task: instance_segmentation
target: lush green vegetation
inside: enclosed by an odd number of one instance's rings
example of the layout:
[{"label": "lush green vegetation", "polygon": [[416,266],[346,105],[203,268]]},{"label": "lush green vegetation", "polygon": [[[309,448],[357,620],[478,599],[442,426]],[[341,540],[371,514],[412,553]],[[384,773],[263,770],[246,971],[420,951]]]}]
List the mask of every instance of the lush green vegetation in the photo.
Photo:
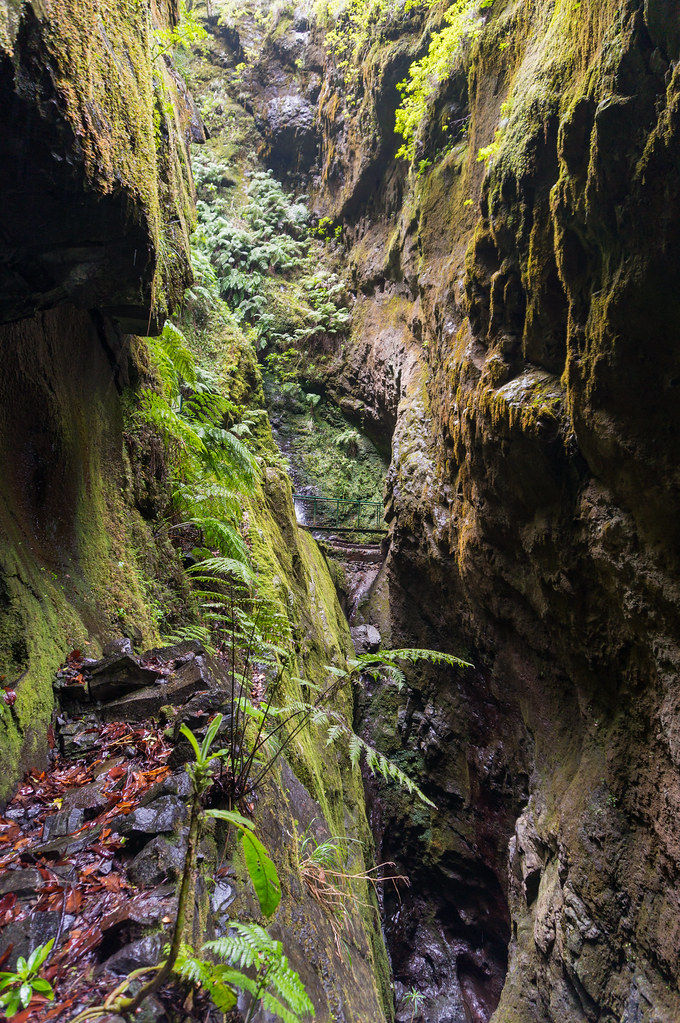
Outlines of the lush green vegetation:
[{"label": "lush green vegetation", "polygon": [[206,258],[212,266],[220,295],[232,310],[240,326],[253,329],[258,349],[275,356],[272,367],[276,371],[280,363],[275,357],[287,351],[289,364],[302,355],[302,346],[341,334],[348,327],[349,313],[342,301],[343,287],[337,275],[319,269],[318,247],[322,244],[315,241],[309,210],[304,202],[287,194],[270,172],[255,172],[247,187],[246,200],[238,219],[228,215],[217,199],[223,168],[209,160],[198,158],[195,163],[195,172],[200,194],[213,197],[213,201],[199,200],[199,227],[196,234],[197,264],[208,274]]},{"label": "lush green vegetation", "polygon": [[306,203],[287,192],[271,173],[255,172],[238,192],[225,183],[224,167],[199,151],[194,161],[199,193],[199,221],[193,256],[196,283],[188,295],[188,309],[194,324],[199,328],[220,310],[251,338],[268,372],[268,391],[271,411],[280,421],[281,439],[286,442],[297,480],[321,491],[342,497],[362,497],[381,502],[385,468],[373,445],[349,425],[337,408],[305,387],[322,387],[324,359],[341,343],[350,323],[344,284],[329,267],[328,224],[314,225]]},{"label": "lush green vegetation", "polygon": [[0,1005],[6,1018],[10,1019],[29,1006],[35,994],[40,994],[50,999],[54,998],[52,986],[46,979],[40,977],[40,971],[48,957],[54,944],[54,939],[50,939],[46,944],[37,946],[26,960],[22,955],[18,958],[15,971],[0,972]]},{"label": "lush green vegetation", "polygon": [[[494,0],[455,0],[445,14],[446,26],[433,35],[427,54],[411,65],[408,76],[398,87],[403,98],[396,114],[396,129],[404,141],[397,155],[411,162],[415,159],[418,131],[427,121],[428,109],[440,86],[451,74],[465,46],[478,36],[484,24],[483,11],[492,6]],[[432,6],[434,0],[426,0],[428,6]]]},{"label": "lush green vegetation", "polygon": [[169,527],[175,530],[189,525],[199,533],[204,549],[203,554],[218,551],[223,555],[243,562],[247,560],[247,550],[239,530],[243,494],[252,492],[257,473],[254,457],[243,442],[250,433],[251,421],[244,411],[221,392],[215,380],[197,365],[184,336],[176,326],[167,321],[161,337],[148,339],[156,374],[156,386],[143,389],[135,417],[156,432],[163,440],[167,452],[172,500]]},{"label": "lush green vegetation", "polygon": [[192,953],[190,949],[184,949],[178,963],[178,971],[183,978],[200,985],[209,993],[216,1007],[225,1012],[234,1007],[233,987],[251,994],[251,1002],[244,1023],[249,1023],[260,1006],[285,1023],[297,1023],[303,1017],[315,1016],[315,1011],[299,976],[290,966],[284,953],[282,944],[271,937],[266,930],[257,924],[235,923],[226,936],[206,943],[203,950],[210,958],[201,958]]},{"label": "lush green vegetation", "polygon": [[277,418],[279,436],[286,449],[294,479],[320,493],[342,498],[360,498],[382,503],[385,472],[385,465],[381,456],[368,438],[356,429],[348,426],[347,421],[337,407],[317,394],[304,392],[294,378],[291,382],[266,382],[273,413]]},{"label": "lush green vegetation", "polygon": [[343,77],[346,90],[346,99],[350,104],[356,99],[362,64],[360,57],[367,46],[378,40],[383,29],[387,27],[394,18],[409,8],[409,0],[334,0],[316,0],[316,11],[319,18],[330,26],[326,36],[326,44],[335,54],[337,69]]}]

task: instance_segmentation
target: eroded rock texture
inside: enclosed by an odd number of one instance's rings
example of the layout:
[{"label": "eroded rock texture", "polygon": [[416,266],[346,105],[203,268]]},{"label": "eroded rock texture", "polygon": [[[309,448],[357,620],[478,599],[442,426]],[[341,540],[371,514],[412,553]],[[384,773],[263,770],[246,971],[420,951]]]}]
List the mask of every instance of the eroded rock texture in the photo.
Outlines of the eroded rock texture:
[{"label": "eroded rock texture", "polygon": [[4,201],[0,263],[0,341],[4,356],[0,387],[0,450],[4,467],[0,503],[0,673],[17,698],[0,720],[1,798],[6,798],[24,767],[36,767],[46,754],[46,733],[52,710],[51,675],[71,647],[108,638],[122,614],[134,621],[134,633],[151,639],[154,629],[140,584],[139,564],[150,558],[162,574],[178,574],[169,551],[166,566],[140,510],[149,518],[155,511],[153,469],[163,461],[139,450],[144,438],[135,438],[139,467],[133,469],[124,440],[122,393],[146,371],[143,350],[125,332],[153,333],[189,282],[189,236],[194,211],[187,144],[192,114],[173,72],[162,56],[152,60],[153,31],[178,23],[179,7],[173,0],[156,4],[91,0],[74,5],[52,0],[46,3],[0,3],[0,106],[3,128],[0,185]]},{"label": "eroded rock texture", "polygon": [[[669,1021],[680,1019],[679,708],[678,436],[680,431],[678,321],[680,138],[679,16],[675,4],[638,0],[571,5],[538,0],[523,4],[497,3],[480,38],[443,89],[419,138],[417,158],[432,156],[432,165],[410,183],[393,159],[394,82],[423,45],[411,28],[368,49],[358,105],[347,110],[337,81],[322,94],[323,172],[317,202],[347,218],[358,303],[354,337],[337,379],[393,433],[389,496],[392,541],[387,569],[368,612],[395,645],[417,642],[469,653],[478,671],[447,678],[440,670],[415,679],[406,704],[378,694],[366,711],[369,730],[419,772],[442,812],[431,816],[395,800],[375,810],[384,853],[420,866],[421,889],[436,897],[405,916],[412,933],[393,936],[399,914],[387,922],[393,952],[410,944],[420,955],[395,965],[400,984],[423,983],[431,1020],[487,1020],[499,999],[497,979],[509,937],[509,968],[494,1020],[572,1023],[588,1020]],[[443,121],[467,124],[442,155],[435,152]],[[496,151],[486,167],[475,157],[496,138]]]}]

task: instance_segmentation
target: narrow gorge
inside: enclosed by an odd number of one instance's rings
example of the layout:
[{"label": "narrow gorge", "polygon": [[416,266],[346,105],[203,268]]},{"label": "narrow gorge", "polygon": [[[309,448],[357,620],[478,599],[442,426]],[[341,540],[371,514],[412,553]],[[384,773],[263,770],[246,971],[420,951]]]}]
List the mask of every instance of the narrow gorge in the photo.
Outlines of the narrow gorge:
[{"label": "narrow gorge", "polygon": [[680,1023],[680,131],[680,5],[666,0],[0,0],[0,180],[6,209],[0,234],[0,452],[0,1016],[20,1023],[601,1023]]}]

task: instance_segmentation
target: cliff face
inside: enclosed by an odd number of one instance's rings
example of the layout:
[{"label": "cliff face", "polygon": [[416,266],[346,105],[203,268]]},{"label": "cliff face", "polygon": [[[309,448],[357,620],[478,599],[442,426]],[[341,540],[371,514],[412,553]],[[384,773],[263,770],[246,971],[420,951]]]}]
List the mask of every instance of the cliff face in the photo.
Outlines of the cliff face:
[{"label": "cliff face", "polygon": [[[393,438],[388,502],[392,541],[385,578],[368,611],[396,644],[419,642],[470,653],[478,672],[458,679],[431,676],[414,679],[408,700],[397,707],[378,694],[366,715],[386,746],[406,747],[444,813],[427,821],[396,801],[376,812],[387,837],[382,852],[420,864],[421,880],[440,902],[415,910],[392,950],[414,941],[421,949],[395,965],[403,983],[423,982],[433,1019],[488,1019],[498,999],[497,980],[509,944],[509,969],[494,1021],[673,1020],[679,1017],[678,812],[678,468],[678,237],[674,229],[680,198],[679,16],[675,5],[649,0],[574,5],[535,0],[494,4],[483,30],[433,102],[418,141],[421,172],[409,178],[394,157],[395,84],[428,43],[418,16],[365,45],[357,101],[351,106],[330,53],[319,107],[322,176],[316,188],[318,213],[343,218],[357,300],[353,336],[331,385],[363,403],[365,414]],[[444,147],[440,135],[448,122],[468,125]],[[487,165],[477,160],[479,149],[493,144]],[[444,983],[450,1001],[435,1001]]]},{"label": "cliff face", "polygon": [[[425,786],[438,810],[418,810],[402,795],[371,790],[371,814],[380,854],[411,874],[411,892],[385,898],[384,920],[397,983],[398,1019],[413,1020],[407,989],[417,988],[427,1023],[580,1023],[587,1020],[669,1023],[680,1018],[680,837],[678,468],[678,213],[680,194],[680,16],[672,0],[495,0],[479,33],[433,100],[418,135],[415,170],[396,159],[397,85],[442,22],[439,6],[398,15],[365,44],[350,91],[309,5],[281,6],[266,34],[256,20],[250,39],[263,49],[249,87],[264,158],[296,184],[310,175],[318,213],[341,224],[355,301],[352,336],[320,362],[326,390],[393,453],[388,487],[389,555],[363,613],[392,645],[433,646],[469,656],[475,671],[413,671],[406,692],[367,688],[360,709],[364,730]],[[149,575],[172,577],[177,563],[152,537],[153,488],[123,440],[123,392],[143,370],[143,354],[127,332],[152,333],[187,282],[191,194],[185,140],[199,130],[180,84],[163,58],[150,60],[150,33],[177,20],[174,2],[0,3],[0,95],[5,124],[0,182],[7,198],[0,263],[0,328],[5,362],[0,389],[0,450],[5,472],[0,504],[0,658],[10,698],[0,718],[4,797],[24,766],[38,766],[46,750],[54,670],[74,645],[100,642],[125,627],[151,642],[156,631],[143,581]],[[347,650],[347,637],[325,564],[314,544],[297,536],[288,487],[280,471],[270,471],[251,511],[255,552],[297,623],[296,651],[310,673]],[[306,962],[308,923],[314,932],[313,983],[325,1016],[389,1018],[380,938],[370,920],[355,919],[361,983],[330,960],[331,926],[311,907],[279,923],[298,963]],[[295,764],[309,791],[295,797],[341,832],[347,818],[370,855],[357,772],[323,771],[320,749],[309,745]],[[239,35],[214,24],[216,39],[204,82],[211,87],[219,65],[240,76]],[[283,789],[261,808],[267,838],[289,854],[274,807]],[[217,156],[233,158],[227,136],[216,143]],[[285,886],[301,887],[291,858]]]},{"label": "cliff face", "polygon": [[[53,684],[58,666],[98,656],[107,641],[127,634],[138,650],[159,644],[159,617],[165,633],[195,620],[195,602],[178,553],[168,541],[168,453],[161,437],[134,418],[139,388],[153,380],[143,336],[157,333],[191,281],[189,237],[195,214],[188,142],[206,140],[185,85],[162,52],[170,30],[179,26],[180,5],[171,0],[97,0],[76,4],[51,1],[0,4],[0,93],[4,131],[0,181],[6,204],[0,247],[0,337],[4,357],[0,393],[0,456],[4,470],[0,509],[0,800],[3,807],[23,774],[49,765],[64,739],[54,720]],[[367,884],[358,905],[348,907],[345,944],[340,951],[340,929],[302,880],[300,843],[348,835],[357,869],[373,863],[360,771],[348,761],[328,764],[324,738],[306,729],[287,753],[294,770],[281,760],[250,807],[278,868],[285,899],[271,927],[309,991],[319,1020],[391,1019],[388,967],[373,893]],[[229,317],[214,312],[190,340],[231,402],[258,411],[256,445],[261,478],[253,494],[242,499],[243,529],[261,588],[279,616],[297,688],[288,697],[302,699],[299,676],[321,685],[330,665],[344,665],[352,645],[326,560],[310,535],[297,529],[289,482],[271,437],[253,345]],[[229,920],[262,918],[244,867],[236,856],[226,893],[237,902],[225,921],[218,905],[224,853],[208,835],[201,857],[187,930],[197,944],[224,932]],[[51,934],[42,920],[40,933],[2,930],[0,943],[9,967]],[[105,958],[125,944],[124,955],[144,954],[150,917],[97,950]],[[225,700],[219,669],[204,679],[211,713]],[[351,695],[336,699],[337,712],[352,720]],[[132,883],[142,892],[158,884],[143,871]],[[224,65],[210,66],[211,50],[204,61],[210,82],[222,76]],[[183,855],[181,830],[171,836],[174,857]],[[78,737],[86,726],[78,715],[66,728]],[[69,940],[75,918],[67,915],[60,944]],[[133,878],[134,847],[120,861]],[[195,729],[207,712],[203,710],[186,718]],[[157,1020],[158,1003],[144,1007]],[[233,140],[215,138],[219,151]],[[71,852],[70,835],[60,849]]]},{"label": "cliff face", "polygon": [[4,122],[0,185],[5,202],[0,277],[0,331],[4,364],[1,386],[0,441],[4,466],[0,513],[0,646],[4,684],[16,693],[16,702],[4,708],[0,725],[0,754],[4,766],[0,796],[8,796],[23,766],[36,766],[44,755],[52,707],[51,676],[68,651],[86,641],[97,642],[119,632],[125,621],[145,640],[154,639],[155,627],[142,584],[143,574],[176,575],[172,554],[152,539],[149,526],[135,506],[135,482],[123,440],[123,390],[137,379],[145,359],[123,331],[152,332],[189,281],[188,236],[194,210],[186,144],[192,117],[182,92],[165,61],[150,62],[151,33],[177,23],[175,4],[115,3],[98,0],[73,6],[52,0],[46,3],[0,3],[0,102]]}]

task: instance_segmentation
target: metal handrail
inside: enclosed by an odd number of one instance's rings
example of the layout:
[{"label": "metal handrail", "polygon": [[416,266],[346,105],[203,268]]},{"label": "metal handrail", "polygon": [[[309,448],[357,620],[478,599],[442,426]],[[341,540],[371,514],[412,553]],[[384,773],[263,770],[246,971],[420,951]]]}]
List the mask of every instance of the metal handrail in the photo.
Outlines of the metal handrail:
[{"label": "metal handrail", "polygon": [[[299,523],[324,532],[334,530],[352,532],[385,532],[386,528],[383,519],[384,509],[381,503],[358,498],[354,499],[298,494],[293,494],[293,500],[311,509],[311,522]],[[356,514],[356,523],[348,524],[348,520],[353,519]]]}]

